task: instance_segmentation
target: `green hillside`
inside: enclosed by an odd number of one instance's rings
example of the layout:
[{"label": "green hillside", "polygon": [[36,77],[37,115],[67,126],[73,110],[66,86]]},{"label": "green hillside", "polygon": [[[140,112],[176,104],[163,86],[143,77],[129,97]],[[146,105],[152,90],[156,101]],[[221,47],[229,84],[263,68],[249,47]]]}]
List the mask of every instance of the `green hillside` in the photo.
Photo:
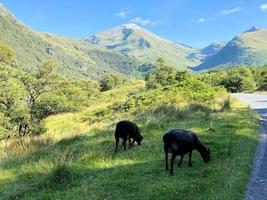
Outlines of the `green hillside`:
[{"label": "green hillside", "polygon": [[189,66],[197,66],[200,62],[200,53],[198,49],[193,48],[183,45],[174,43],[174,42],[164,39],[140,27],[135,24],[125,24],[114,28],[97,34],[89,37],[85,39],[88,43],[107,48],[107,49],[119,52],[125,55],[128,55],[144,63],[154,63],[157,58],[161,57],[165,59],[169,65],[177,69],[185,69]]},{"label": "green hillside", "polygon": [[125,75],[137,75],[139,74],[138,70],[139,64],[135,61],[124,55],[113,52],[106,51],[105,49],[97,48],[85,42],[77,40],[57,36],[50,34],[37,32],[30,29],[17,20],[12,14],[1,5],[0,6],[0,42],[9,45],[14,49],[17,60],[17,65],[26,70],[29,70],[38,66],[43,61],[50,58],[56,60],[60,67],[59,70],[61,73],[73,78],[85,77],[96,78],[108,73],[121,73]]},{"label": "green hillside", "polygon": [[217,68],[231,66],[262,66],[267,64],[267,29],[252,29],[236,37],[232,40],[223,48],[216,54],[210,57],[203,63],[193,70],[205,70],[213,68]]}]

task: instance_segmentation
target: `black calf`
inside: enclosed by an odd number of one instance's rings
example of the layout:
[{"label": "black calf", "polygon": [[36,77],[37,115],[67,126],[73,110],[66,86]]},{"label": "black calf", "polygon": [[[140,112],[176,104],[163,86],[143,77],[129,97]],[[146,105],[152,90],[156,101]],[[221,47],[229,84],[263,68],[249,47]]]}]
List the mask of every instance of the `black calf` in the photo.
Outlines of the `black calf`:
[{"label": "black calf", "polygon": [[[124,148],[125,151],[126,149],[126,142],[128,139],[129,144],[129,148],[133,145],[135,141],[136,141],[138,145],[141,145],[141,142],[143,138],[143,136],[141,136],[140,131],[137,125],[130,121],[124,120],[119,122],[118,122],[116,126],[115,135],[116,145],[115,152],[117,151],[119,140],[119,138],[122,138],[123,140],[122,144]],[[133,141],[130,140],[133,139]]]}]

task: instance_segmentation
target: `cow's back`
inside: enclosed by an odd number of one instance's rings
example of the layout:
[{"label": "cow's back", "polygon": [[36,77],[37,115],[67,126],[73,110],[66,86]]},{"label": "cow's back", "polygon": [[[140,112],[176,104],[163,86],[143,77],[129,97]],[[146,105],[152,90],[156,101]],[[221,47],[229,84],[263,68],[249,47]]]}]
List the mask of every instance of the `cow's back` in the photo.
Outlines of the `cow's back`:
[{"label": "cow's back", "polygon": [[164,133],[163,140],[164,142],[165,143],[163,144],[169,148],[177,147],[173,150],[179,149],[179,153],[182,153],[180,152],[181,150],[184,154],[185,153],[189,151],[192,151],[194,147],[194,144],[196,135],[192,132],[186,130],[178,129],[173,129]]},{"label": "cow's back", "polygon": [[123,121],[118,122],[116,127],[115,136],[116,137],[123,137],[121,138],[127,137],[127,135],[131,136],[132,137],[138,134],[139,134],[139,132],[138,128],[136,124],[132,122],[127,120],[123,120]]}]

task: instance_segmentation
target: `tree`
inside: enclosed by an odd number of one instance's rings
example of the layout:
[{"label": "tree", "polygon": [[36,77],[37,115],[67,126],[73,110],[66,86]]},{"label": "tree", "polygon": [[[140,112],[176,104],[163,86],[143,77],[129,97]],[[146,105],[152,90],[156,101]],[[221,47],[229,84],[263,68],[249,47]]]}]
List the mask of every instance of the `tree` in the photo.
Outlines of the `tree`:
[{"label": "tree", "polygon": [[[57,110],[62,110],[57,107],[53,107],[54,104],[46,104],[43,100],[41,105],[40,102],[41,98],[44,94],[52,92],[56,86],[55,81],[56,79],[53,71],[56,67],[55,63],[51,61],[46,61],[32,74],[26,73],[22,71],[6,66],[1,66],[1,71],[3,72],[0,76],[0,106],[2,115],[8,120],[9,128],[11,130],[16,130],[18,135],[37,134],[44,130],[41,127],[41,120],[50,114],[56,112],[60,112]],[[41,108],[40,104],[41,106],[48,105],[50,110],[45,113],[41,114],[36,110]]]},{"label": "tree", "polygon": [[[77,110],[80,106],[80,104],[86,101],[86,93],[90,94],[89,82],[82,88],[80,84],[74,81],[62,78],[57,74],[55,72],[57,68],[57,64],[52,60],[48,60],[42,63],[37,69],[27,73],[21,70],[11,67],[6,63],[11,63],[12,58],[8,60],[6,56],[2,56],[4,64],[0,64],[0,123],[0,137],[15,134],[21,136],[28,135],[39,134],[45,131],[42,121],[45,118],[53,114]],[[97,89],[96,84],[92,84],[91,88]],[[116,78],[114,83],[118,84]]]},{"label": "tree", "polygon": [[79,84],[81,88],[85,94],[87,98],[89,98],[94,97],[98,95],[100,91],[100,85],[99,81],[87,80],[83,80],[79,82]]},{"label": "tree", "polygon": [[256,89],[256,83],[251,79],[239,74],[230,74],[230,75],[223,80],[222,79],[221,85],[222,85],[230,92],[234,93],[246,91],[252,91]]},{"label": "tree", "polygon": [[[10,131],[5,131],[5,135],[11,132],[14,128],[18,127],[18,130],[22,130],[21,129],[23,123],[24,125],[29,118],[29,110],[27,109],[27,105],[22,102],[25,98],[25,93],[22,88],[20,82],[11,76],[11,72],[6,70],[6,68],[2,66],[0,69],[3,73],[0,79],[0,111],[2,116],[2,120],[4,120],[4,122],[2,126],[2,130],[8,130]],[[16,125],[21,124],[21,126]]]},{"label": "tree", "polygon": [[17,77],[23,85],[27,92],[27,96],[28,96],[27,102],[30,106],[34,106],[35,103],[38,98],[44,93],[51,91],[55,88],[54,84],[57,79],[57,76],[52,72],[57,68],[57,64],[52,60],[48,60],[44,62],[41,65],[34,74],[33,76],[24,73],[20,75]]},{"label": "tree", "polygon": [[146,87],[152,89],[153,89],[157,88],[161,86],[165,86],[174,84],[176,81],[176,73],[174,69],[167,65],[167,64],[163,58],[158,58],[155,65],[156,67],[155,71],[154,71],[150,73],[145,77],[146,83]]},{"label": "tree", "polygon": [[116,74],[108,74],[110,75],[106,75],[103,79],[100,80],[100,90],[102,91],[106,91],[112,89],[121,85],[125,82],[125,79],[124,79],[120,76]]},{"label": "tree", "polygon": [[186,71],[180,71],[182,72],[177,72],[176,75],[175,80],[179,82],[183,81],[190,77],[189,73]]}]

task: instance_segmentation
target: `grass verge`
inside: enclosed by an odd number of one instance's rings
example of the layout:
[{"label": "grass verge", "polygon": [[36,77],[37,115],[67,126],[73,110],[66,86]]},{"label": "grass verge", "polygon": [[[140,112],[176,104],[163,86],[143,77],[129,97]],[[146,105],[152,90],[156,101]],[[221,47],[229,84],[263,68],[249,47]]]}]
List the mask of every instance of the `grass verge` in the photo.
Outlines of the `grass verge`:
[{"label": "grass verge", "polygon": [[[92,125],[86,124],[84,129],[75,130],[79,125],[79,114],[69,114],[66,118],[59,116],[51,117],[47,122],[53,129],[54,135],[50,132],[36,139],[19,139],[2,144],[0,158],[0,199],[156,199],[209,200],[222,199],[234,200],[243,198],[250,172],[254,153],[257,142],[258,121],[257,114],[235,101],[230,109],[229,103],[225,103],[225,108],[220,111],[213,112],[193,107],[191,111],[180,109],[165,107],[150,111],[136,113],[127,117],[137,122],[140,126],[144,139],[143,144],[124,152],[121,145],[118,154],[113,154],[115,144],[113,135],[116,121],[127,116],[119,115],[115,119],[105,120]],[[193,168],[187,168],[187,156],[180,168],[175,168],[173,178],[165,170],[162,139],[162,133],[168,129],[173,127],[188,129],[197,132],[202,142],[212,150],[211,161],[208,165],[203,163],[200,156],[197,152],[193,152]],[[53,122],[62,120],[66,120],[64,123],[52,126]],[[75,124],[70,121],[74,115],[77,120]],[[65,128],[64,124],[69,124]]]}]

